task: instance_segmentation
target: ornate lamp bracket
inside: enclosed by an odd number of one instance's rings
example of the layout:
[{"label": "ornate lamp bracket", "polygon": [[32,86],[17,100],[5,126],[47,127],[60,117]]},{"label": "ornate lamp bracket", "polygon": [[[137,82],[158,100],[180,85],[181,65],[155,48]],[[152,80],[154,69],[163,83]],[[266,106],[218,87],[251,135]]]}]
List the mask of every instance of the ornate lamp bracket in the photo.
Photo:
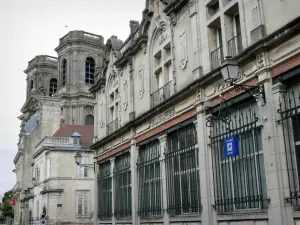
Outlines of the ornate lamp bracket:
[{"label": "ornate lamp bracket", "polygon": [[87,169],[95,172],[95,164],[76,164],[79,166],[83,168],[87,168]]}]

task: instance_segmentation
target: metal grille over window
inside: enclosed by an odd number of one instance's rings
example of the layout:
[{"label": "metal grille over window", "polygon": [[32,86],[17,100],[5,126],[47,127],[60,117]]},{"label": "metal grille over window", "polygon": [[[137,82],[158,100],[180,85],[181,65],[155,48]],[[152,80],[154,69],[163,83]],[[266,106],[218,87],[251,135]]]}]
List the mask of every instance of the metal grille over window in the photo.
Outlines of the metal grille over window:
[{"label": "metal grille over window", "polygon": [[[254,110],[248,108],[244,110],[235,111],[229,118],[229,125],[220,121],[216,122],[211,128],[210,139],[210,145],[212,152],[213,180],[214,184],[215,208],[218,212],[229,212],[250,209],[260,209],[267,208],[268,203],[266,187],[266,181],[264,167],[264,163],[261,132],[262,127],[257,126],[258,118]],[[235,139],[236,143],[234,148],[232,143],[225,140]],[[228,152],[235,153],[230,155]]]},{"label": "metal grille over window", "polygon": [[198,152],[196,131],[194,126],[189,126],[185,128],[182,128],[168,135],[167,144],[167,150],[165,154],[168,198],[168,210],[170,214],[175,215],[196,213],[200,213],[201,208],[200,189],[199,171]]},{"label": "metal grille over window", "polygon": [[130,152],[115,158],[114,172],[113,177],[114,175],[114,203],[115,201],[114,210],[114,214],[117,219],[131,217],[131,181],[130,160]]},{"label": "metal grille over window", "polygon": [[95,62],[93,58],[89,57],[86,60],[86,68],[85,79],[85,83],[89,85],[93,85],[94,83],[95,67]]},{"label": "metal grille over window", "polygon": [[283,95],[280,99],[280,107],[278,111],[280,113],[281,117],[280,121],[282,125],[282,129],[285,147],[285,150],[287,167],[289,186],[290,196],[287,197],[287,200],[291,202],[295,206],[300,207],[300,187],[299,189],[300,183],[299,184],[300,178],[300,91],[290,90],[289,92]]},{"label": "metal grille over window", "polygon": [[147,217],[160,216],[162,212],[161,205],[162,201],[161,186],[161,174],[159,156],[160,158],[160,144],[158,140],[140,147],[139,151],[139,155],[137,165],[138,176],[139,186],[139,209],[138,209],[140,217]]},{"label": "metal grille over window", "polygon": [[112,179],[110,175],[111,175],[111,165],[110,161],[109,161],[99,165],[98,182],[98,206],[99,204],[98,211],[98,216],[100,220],[107,220],[112,218]]}]

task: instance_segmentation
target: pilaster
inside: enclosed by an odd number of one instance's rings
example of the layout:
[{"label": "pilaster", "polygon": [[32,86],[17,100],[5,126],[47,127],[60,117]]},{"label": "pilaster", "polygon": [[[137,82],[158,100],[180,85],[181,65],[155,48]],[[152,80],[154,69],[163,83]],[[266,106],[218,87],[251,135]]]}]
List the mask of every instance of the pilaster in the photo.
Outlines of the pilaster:
[{"label": "pilaster", "polygon": [[270,75],[268,71],[263,71],[265,72],[259,74],[258,79],[260,84],[264,85],[265,97],[265,104],[260,104],[259,100],[258,105],[259,109],[258,114],[259,121],[263,127],[262,130],[262,144],[264,155],[264,163],[268,198],[270,199],[268,206],[268,213],[269,225],[293,224],[287,221],[285,210],[285,197],[283,191],[284,176],[282,172],[284,160],[280,151],[283,151],[277,146],[281,146],[281,143],[284,143],[283,136],[279,137],[278,133],[280,129],[276,124],[277,110],[279,106],[278,102],[279,100],[278,92],[274,91],[274,88],[272,92],[272,80],[270,79]]},{"label": "pilaster", "polygon": [[98,217],[98,184],[97,175],[99,172],[99,168],[97,163],[95,164],[94,179],[94,212],[93,217],[94,225],[98,225],[99,224]]},{"label": "pilaster", "polygon": [[113,178],[113,174],[115,159],[113,156],[110,160],[111,166],[111,171],[110,176],[112,180],[112,186],[111,184],[112,188],[112,217],[111,224],[114,225],[116,224],[116,222],[114,214],[115,197],[114,186]]},{"label": "pilaster", "polygon": [[136,146],[136,142],[134,138],[132,141],[131,139],[131,148],[130,152],[131,166],[131,179],[132,205],[132,225],[136,225],[139,224],[138,208],[138,197],[137,193],[136,193],[138,189],[137,176],[137,164],[138,152],[139,148],[137,147]]},{"label": "pilaster", "polygon": [[212,179],[213,175],[212,166],[211,150],[208,146],[208,140],[209,136],[208,134],[208,130],[206,126],[206,120],[204,108],[204,105],[200,103],[200,104],[196,105],[197,109],[197,120],[193,121],[197,132],[198,154],[199,166],[200,182],[201,203],[202,207],[202,224],[212,225],[216,224],[216,220],[214,220],[216,213],[212,210],[212,205],[214,205],[213,198],[214,200],[213,191],[213,183]]},{"label": "pilaster", "polygon": [[166,176],[165,157],[166,147],[167,135],[165,134],[159,137],[158,137],[160,144],[160,160],[161,172],[162,188],[162,192],[163,200],[162,204],[163,212],[163,219],[164,225],[169,225],[170,221],[168,212],[167,211],[168,204],[167,201],[167,185],[166,180],[167,182]]}]

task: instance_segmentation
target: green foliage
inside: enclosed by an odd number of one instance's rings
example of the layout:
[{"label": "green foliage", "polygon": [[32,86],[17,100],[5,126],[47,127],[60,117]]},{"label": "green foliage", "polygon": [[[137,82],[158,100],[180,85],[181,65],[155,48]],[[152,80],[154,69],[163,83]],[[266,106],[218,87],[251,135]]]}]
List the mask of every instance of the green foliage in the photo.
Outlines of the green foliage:
[{"label": "green foliage", "polygon": [[3,198],[2,199],[2,206],[1,210],[2,212],[2,216],[6,218],[7,217],[12,217],[13,215],[13,209],[11,205],[10,206],[9,202],[11,198],[10,196],[12,195],[12,191],[9,191],[5,193]]}]

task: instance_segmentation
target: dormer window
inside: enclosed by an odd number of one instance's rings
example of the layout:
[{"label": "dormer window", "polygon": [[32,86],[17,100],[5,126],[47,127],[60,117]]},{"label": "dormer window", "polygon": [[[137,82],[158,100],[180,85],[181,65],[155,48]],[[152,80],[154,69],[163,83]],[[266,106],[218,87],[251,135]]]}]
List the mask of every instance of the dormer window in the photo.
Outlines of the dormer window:
[{"label": "dormer window", "polygon": [[86,60],[86,64],[85,69],[86,67],[85,74],[85,83],[90,86],[93,85],[94,85],[95,66],[95,62],[93,58],[89,57]]},{"label": "dormer window", "polygon": [[67,75],[67,61],[65,58],[62,63],[62,86],[64,87],[66,85]]},{"label": "dormer window", "polygon": [[54,79],[54,78],[50,80],[49,89],[49,96],[53,96],[57,91],[57,79]]}]

